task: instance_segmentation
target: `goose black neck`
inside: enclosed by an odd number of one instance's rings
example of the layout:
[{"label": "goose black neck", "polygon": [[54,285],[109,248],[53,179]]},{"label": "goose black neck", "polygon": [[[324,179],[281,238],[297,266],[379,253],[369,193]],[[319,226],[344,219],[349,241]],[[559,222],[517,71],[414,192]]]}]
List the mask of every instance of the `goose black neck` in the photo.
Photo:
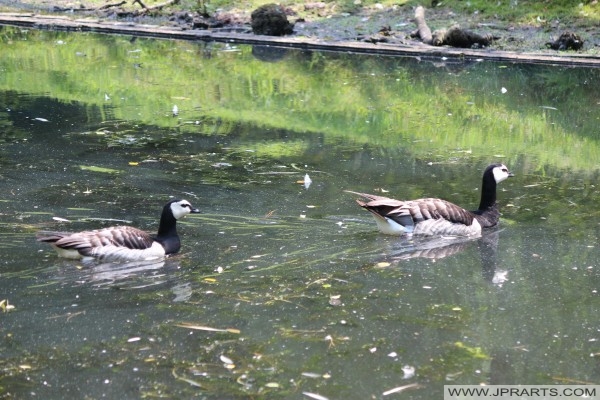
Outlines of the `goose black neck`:
[{"label": "goose black neck", "polygon": [[160,220],[159,227],[157,235],[157,238],[172,237],[177,236],[176,225],[177,221],[170,210],[170,206],[168,205],[163,209],[162,214]]},{"label": "goose black neck", "polygon": [[480,204],[478,210],[483,211],[493,208],[496,204],[496,188],[497,184],[493,176],[491,176],[486,173],[483,178],[482,185],[481,199]]}]

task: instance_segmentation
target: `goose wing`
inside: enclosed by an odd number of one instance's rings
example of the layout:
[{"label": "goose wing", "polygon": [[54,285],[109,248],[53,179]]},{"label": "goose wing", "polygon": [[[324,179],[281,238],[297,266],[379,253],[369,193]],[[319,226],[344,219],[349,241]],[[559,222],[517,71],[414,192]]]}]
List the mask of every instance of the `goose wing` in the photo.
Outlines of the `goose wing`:
[{"label": "goose wing", "polygon": [[139,250],[150,248],[154,242],[153,237],[148,233],[133,227],[125,226],[117,226],[96,230],[76,233],[58,232],[40,232],[37,236],[38,241],[48,242],[62,249],[76,250],[85,253],[91,249],[109,246]]},{"label": "goose wing", "polygon": [[461,224],[469,226],[473,224],[474,217],[473,213],[463,208],[445,200],[434,198],[424,198],[405,202],[404,208],[409,210],[410,214],[416,222],[432,219],[443,219],[455,224]]},{"label": "goose wing", "polygon": [[380,196],[370,194],[354,192],[349,192],[359,195],[369,201],[356,200],[359,205],[377,216],[390,219],[399,224],[405,227],[412,227],[421,222],[428,220],[437,220],[442,219],[454,224],[462,224],[468,226],[473,224],[474,217],[473,213],[445,200],[434,198],[426,198],[407,201],[402,201]]}]

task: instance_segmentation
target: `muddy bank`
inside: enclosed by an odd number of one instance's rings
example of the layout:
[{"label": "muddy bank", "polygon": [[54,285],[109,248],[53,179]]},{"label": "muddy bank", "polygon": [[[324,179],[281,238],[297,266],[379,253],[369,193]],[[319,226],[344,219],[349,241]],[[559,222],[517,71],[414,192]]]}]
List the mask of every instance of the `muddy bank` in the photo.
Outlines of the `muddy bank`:
[{"label": "muddy bank", "polygon": [[[536,32],[530,27],[507,27],[499,25],[465,22],[502,39],[488,47],[475,49],[462,49],[445,46],[440,47],[428,45],[410,37],[410,33],[415,27],[410,9],[394,13],[370,13],[359,16],[335,16],[315,22],[295,21],[294,34],[280,37],[254,35],[246,22],[249,18],[242,14],[229,14],[215,25],[194,24],[194,15],[182,12],[156,18],[138,17],[126,22],[111,19],[97,13],[71,13],[70,17],[62,15],[46,15],[34,13],[0,13],[0,24],[27,28],[72,31],[85,31],[107,34],[120,34],[171,39],[234,42],[242,44],[274,46],[326,51],[339,51],[396,56],[408,56],[430,58],[446,57],[473,60],[487,60],[544,64],[600,67],[600,57],[596,54],[598,47],[594,41],[595,33],[588,31],[588,52],[561,52],[548,49],[543,42],[553,40],[552,34]],[[434,14],[433,24],[451,23],[444,20],[436,19]],[[382,29],[377,27],[386,27],[384,35]]]}]

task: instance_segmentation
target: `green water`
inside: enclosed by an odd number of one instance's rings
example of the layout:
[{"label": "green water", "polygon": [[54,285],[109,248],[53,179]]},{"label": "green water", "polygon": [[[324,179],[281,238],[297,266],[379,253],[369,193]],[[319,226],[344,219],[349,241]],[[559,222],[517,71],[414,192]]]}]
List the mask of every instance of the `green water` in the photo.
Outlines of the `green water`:
[{"label": "green water", "polygon": [[[232,44],[196,43],[2,28],[0,66],[0,298],[15,308],[0,314],[0,396],[7,398],[106,398],[303,399],[310,393],[333,399],[401,398],[440,399],[444,383],[563,384],[600,381],[599,354],[598,175],[600,99],[598,70],[481,62],[455,63],[437,59],[388,58],[256,48]],[[344,190],[381,193],[398,198],[441,197],[471,209],[478,205],[481,170],[492,161],[504,161],[516,176],[501,184],[498,196],[503,210],[501,226],[478,240],[462,242],[407,240],[379,235],[372,220]],[[172,196],[185,198],[204,213],[187,217],[180,225],[182,252],[160,264],[87,266],[57,258],[50,248],[34,240],[39,229],[85,230],[122,222],[155,231],[161,206]],[[416,387],[398,394],[382,396],[389,389],[412,384]],[[313,182],[307,189],[300,182],[308,174]]]}]

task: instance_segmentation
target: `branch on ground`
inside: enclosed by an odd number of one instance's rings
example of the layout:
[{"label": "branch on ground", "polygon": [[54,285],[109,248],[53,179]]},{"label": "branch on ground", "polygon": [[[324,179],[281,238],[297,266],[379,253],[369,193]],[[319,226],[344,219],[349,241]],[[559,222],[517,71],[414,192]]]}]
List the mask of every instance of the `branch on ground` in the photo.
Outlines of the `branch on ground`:
[{"label": "branch on ground", "polygon": [[418,6],[415,11],[415,22],[417,26],[417,30],[413,35],[420,37],[424,44],[432,44],[432,33],[425,21],[425,10],[423,6]]},{"label": "branch on ground", "polygon": [[117,3],[114,3],[106,4],[97,8],[87,8],[83,7],[77,8],[67,8],[56,6],[53,7],[53,11],[58,12],[73,12],[80,11],[78,12],[91,11],[96,11],[105,10],[114,7],[119,7],[127,3],[126,2],[125,0],[124,0]]},{"label": "branch on ground", "polygon": [[127,3],[126,2],[125,0],[122,1],[117,3],[109,4],[107,4],[97,8],[97,10],[103,10],[114,7],[118,7],[123,5]]},{"label": "branch on ground", "polygon": [[133,0],[133,4],[139,4],[144,10],[145,11],[150,11],[159,10],[166,7],[173,5],[178,4],[180,0],[170,0],[151,6],[147,6],[141,1],[143,0]]},{"label": "branch on ground", "polygon": [[425,20],[425,10],[422,6],[418,6],[415,11],[415,22],[417,26],[417,30],[413,32],[411,36],[420,38],[423,43],[438,46],[448,45],[449,46],[463,48],[470,48],[474,46],[489,46],[492,42],[499,38],[488,34],[483,35],[470,31],[462,29],[458,25],[453,26],[448,29],[441,29],[437,30],[432,33]]}]

